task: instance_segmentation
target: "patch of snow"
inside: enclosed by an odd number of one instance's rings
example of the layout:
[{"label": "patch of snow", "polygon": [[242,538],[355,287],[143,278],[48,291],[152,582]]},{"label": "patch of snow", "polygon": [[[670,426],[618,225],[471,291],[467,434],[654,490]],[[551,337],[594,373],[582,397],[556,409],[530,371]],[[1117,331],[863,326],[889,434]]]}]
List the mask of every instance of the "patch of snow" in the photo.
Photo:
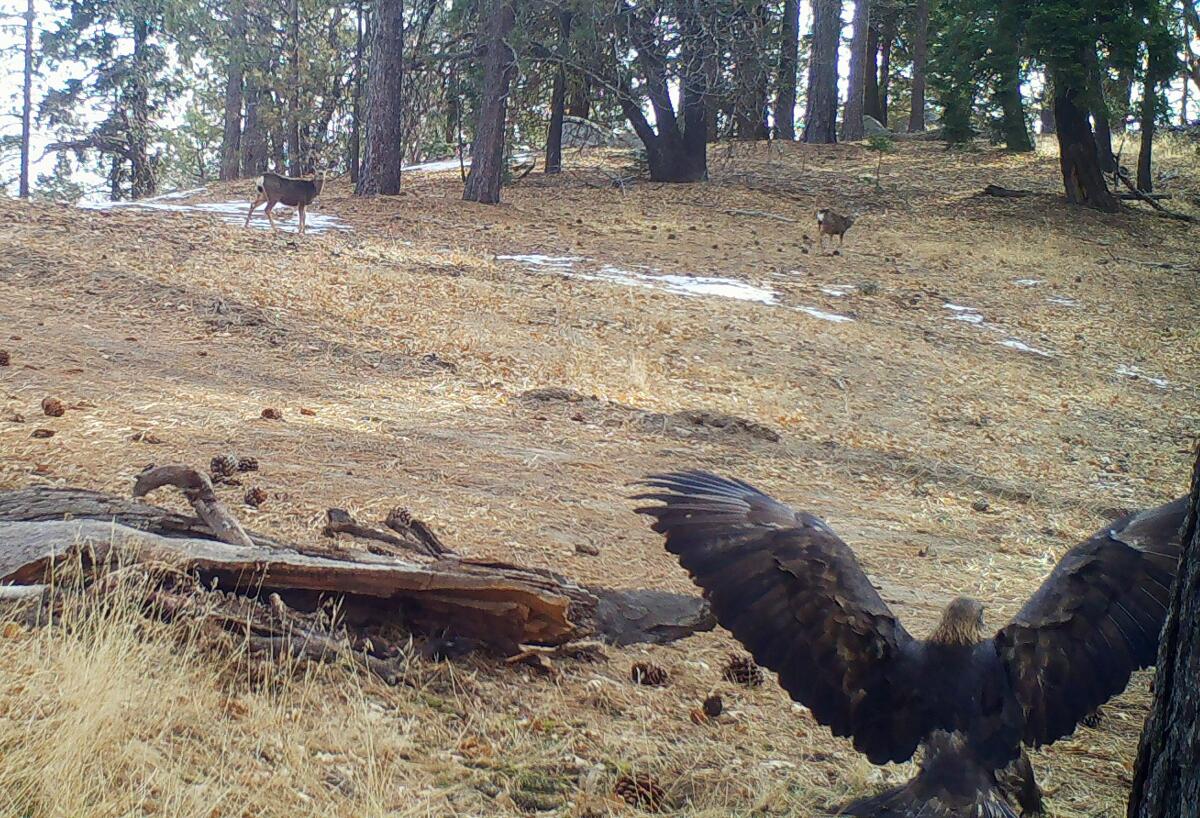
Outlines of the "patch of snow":
[{"label": "patch of snow", "polygon": [[151,202],[176,200],[189,198],[207,192],[206,186],[192,189],[166,193],[146,200]]},{"label": "patch of snow", "polygon": [[1080,302],[1070,297],[1054,295],[1054,296],[1047,296],[1046,302],[1060,306],[1073,308],[1081,306]]},{"label": "patch of snow", "polygon": [[974,308],[964,306],[951,303],[944,303],[943,307],[956,313],[948,318],[951,320],[960,321],[973,324],[980,325],[984,323],[984,316]]},{"label": "patch of snow", "polygon": [[496,255],[497,260],[513,261],[526,266],[551,269],[565,272],[573,269],[576,262],[583,261],[583,257],[575,256],[550,256],[538,254],[514,254],[510,255]]},{"label": "patch of snow", "polygon": [[[153,212],[195,213],[216,215],[223,222],[237,226],[244,225],[250,202],[236,201],[185,204],[174,201],[164,201],[160,197],[155,199],[124,201],[86,202],[79,205],[85,209],[106,210],[133,210]],[[334,216],[310,212],[306,216],[306,232],[317,234],[329,231],[350,231],[350,226]],[[251,227],[259,229],[270,229],[270,223],[260,207],[250,222]],[[287,224],[280,226],[286,232],[298,232],[298,218],[294,215],[290,218],[291,230]],[[276,215],[277,222],[289,220]]]},{"label": "patch of snow", "polygon": [[818,319],[836,323],[853,322],[852,318],[839,314],[826,312],[812,307],[798,307],[797,310]]},{"label": "patch of snow", "polygon": [[857,290],[857,287],[853,285],[828,285],[819,287],[821,292],[832,297],[843,297],[849,295]]},{"label": "patch of snow", "polygon": [[1161,389],[1165,389],[1170,386],[1170,382],[1164,378],[1151,376],[1144,374],[1138,367],[1130,365],[1120,365],[1115,370],[1118,375],[1136,380],[1141,380],[1151,384]]},{"label": "patch of snow", "polygon": [[1030,353],[1041,357],[1048,358],[1053,357],[1053,353],[1033,347],[1015,338],[1007,338],[998,342],[1002,345],[1018,351]]},{"label": "patch of snow", "polygon": [[[426,162],[402,167],[402,172],[435,172],[453,170],[459,169],[460,165],[459,159],[455,157],[449,159]],[[470,164],[470,158],[468,157],[463,160],[463,167],[469,168]]]},{"label": "patch of snow", "polygon": [[1012,283],[1019,287],[1029,288],[1039,286],[1045,283],[1045,280],[1028,278],[1014,280]]}]

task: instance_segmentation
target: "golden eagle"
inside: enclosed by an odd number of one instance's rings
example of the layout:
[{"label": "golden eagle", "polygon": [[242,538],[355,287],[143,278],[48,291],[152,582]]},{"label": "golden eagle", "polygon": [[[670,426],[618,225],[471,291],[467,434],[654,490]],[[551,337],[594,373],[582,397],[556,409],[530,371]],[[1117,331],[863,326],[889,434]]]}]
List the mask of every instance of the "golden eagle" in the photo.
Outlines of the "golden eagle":
[{"label": "golden eagle", "polygon": [[697,470],[649,476],[639,484],[651,489],[633,498],[657,503],[637,510],[654,518],[653,526],[710,602],[718,620],[763,665],[775,671],[788,694],[875,764],[906,761],[923,745],[921,772],[906,785],[841,808],[841,814],[903,818],[1012,818],[1011,798],[1027,813],[1040,811],[1041,799],[1022,745],[1043,746],[1072,733],[1077,723],[1126,686],[1133,671],[1153,664],[1180,553],[1179,531],[1186,509],[1185,498],[1119,520],[1069,551],[1010,623],[988,637],[980,602],[962,597],[951,602],[929,638],[912,637],[877,593],[849,547],[822,520],[786,506],[744,482]]}]

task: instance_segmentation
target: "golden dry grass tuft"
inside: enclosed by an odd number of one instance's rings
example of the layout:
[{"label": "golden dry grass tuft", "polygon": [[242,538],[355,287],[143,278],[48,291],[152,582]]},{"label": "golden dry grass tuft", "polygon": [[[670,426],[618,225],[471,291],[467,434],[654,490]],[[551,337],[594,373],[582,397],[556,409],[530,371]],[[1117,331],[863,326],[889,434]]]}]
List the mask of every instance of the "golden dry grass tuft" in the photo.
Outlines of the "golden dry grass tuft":
[{"label": "golden dry grass tuft", "polygon": [[[463,553],[553,568],[591,583],[688,590],[689,582],[625,500],[627,482],[653,469],[692,465],[735,474],[825,517],[849,541],[911,630],[927,629],[946,600],[964,592],[984,599],[994,624],[1011,614],[1063,552],[1118,510],[1155,504],[1183,492],[1196,428],[1200,348],[1196,229],[1133,208],[1108,216],[1062,204],[1052,154],[948,153],[936,145],[904,143],[883,159],[880,190],[874,186],[875,154],[859,146],[717,146],[708,184],[611,186],[629,158],[612,152],[572,154],[562,177],[527,176],[497,208],[462,204],[456,173],[407,176],[403,196],[364,202],[335,182],[319,205],[354,228],[295,241],[189,213],[94,212],[0,201],[0,345],[12,364],[0,369],[0,489],[55,482],[123,493],[146,462],[206,464],[216,454],[257,457],[262,469],[244,478],[268,496],[256,510],[241,504],[247,486],[219,489],[248,527],[308,545],[357,548],[319,538],[325,508],[338,505],[367,521],[403,504]],[[457,664],[414,663],[410,684],[390,690],[344,666],[261,669],[234,644],[214,644],[144,617],[136,585],[118,599],[67,610],[52,627],[0,635],[0,813],[16,816],[477,816],[633,814],[610,794],[622,774],[653,773],[678,816],[811,815],[823,806],[908,775],[907,767],[873,768],[769,684],[739,689],[720,681],[733,641],[720,631],[670,646],[618,649],[599,665],[565,664],[554,681],[480,657]],[[1120,816],[1147,694],[1140,677],[1101,722],[1035,756],[1056,817]],[[719,276],[775,290],[775,306],[597,281],[604,264],[642,273]],[[645,412],[731,412],[779,431],[779,443],[731,431],[646,424]],[[1187,210],[1200,187],[1194,148],[1174,143],[1159,153],[1171,206]],[[840,257],[814,253],[816,206],[859,214]],[[532,404],[519,396],[541,386],[571,389],[612,404]],[[573,276],[496,257],[527,253],[580,257]],[[652,689],[628,681],[634,660],[665,666],[672,683]],[[694,724],[689,714],[716,687],[727,708],[716,724]],[[1035,190],[1034,198],[1001,201],[976,195],[987,182]],[[246,184],[210,186],[207,200],[246,198]],[[983,324],[957,320],[947,303],[971,308]],[[45,397],[65,403],[61,418],[41,415]],[[854,318],[832,324],[805,308]],[[263,420],[264,407],[280,408],[283,421]],[[1016,340],[1051,357],[1002,345]]]}]

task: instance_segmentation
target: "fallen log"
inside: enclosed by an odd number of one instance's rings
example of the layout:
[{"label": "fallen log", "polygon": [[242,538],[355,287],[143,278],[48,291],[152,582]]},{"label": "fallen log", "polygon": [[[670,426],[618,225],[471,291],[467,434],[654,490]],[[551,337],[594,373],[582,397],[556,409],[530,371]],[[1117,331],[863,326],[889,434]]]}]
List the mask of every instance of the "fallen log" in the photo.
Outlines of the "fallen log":
[{"label": "fallen log", "polygon": [[1010,189],[993,184],[989,184],[982,190],[982,195],[1007,198],[1016,198],[1033,196],[1036,194],[1032,191],[1023,189]]},{"label": "fallen log", "polygon": [[88,563],[102,563],[121,555],[124,560],[166,563],[197,574],[206,585],[214,581],[220,589],[260,597],[278,591],[292,605],[318,605],[323,597],[339,596],[356,622],[396,622],[417,633],[451,632],[512,654],[519,645],[556,645],[591,636],[618,644],[671,641],[716,625],[701,599],[651,590],[588,588],[553,572],[498,562],[451,557],[427,558],[344,552],[286,544],[253,532],[245,532],[250,546],[219,541],[203,521],[137,501],[77,488],[33,487],[0,493],[0,583],[39,584],[48,581],[61,561],[78,555]]}]

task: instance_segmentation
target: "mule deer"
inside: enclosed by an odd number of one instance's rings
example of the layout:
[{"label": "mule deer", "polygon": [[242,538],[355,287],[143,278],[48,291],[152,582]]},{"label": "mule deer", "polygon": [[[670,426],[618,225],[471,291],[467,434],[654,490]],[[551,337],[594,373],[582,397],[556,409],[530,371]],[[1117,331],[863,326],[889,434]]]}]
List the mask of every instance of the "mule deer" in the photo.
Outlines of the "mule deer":
[{"label": "mule deer", "polygon": [[839,249],[842,245],[844,235],[851,227],[855,221],[854,217],[844,216],[829,209],[817,209],[816,216],[818,226],[820,246],[823,251],[826,236],[837,236],[839,240]]},{"label": "mule deer", "polygon": [[256,179],[257,194],[250,207],[245,226],[249,226],[252,215],[259,205],[266,201],[265,211],[273,231],[277,230],[272,214],[273,207],[280,203],[297,208],[299,216],[298,234],[305,233],[306,208],[321,192],[325,179],[324,171],[316,180],[287,177],[273,172],[265,172]]}]

